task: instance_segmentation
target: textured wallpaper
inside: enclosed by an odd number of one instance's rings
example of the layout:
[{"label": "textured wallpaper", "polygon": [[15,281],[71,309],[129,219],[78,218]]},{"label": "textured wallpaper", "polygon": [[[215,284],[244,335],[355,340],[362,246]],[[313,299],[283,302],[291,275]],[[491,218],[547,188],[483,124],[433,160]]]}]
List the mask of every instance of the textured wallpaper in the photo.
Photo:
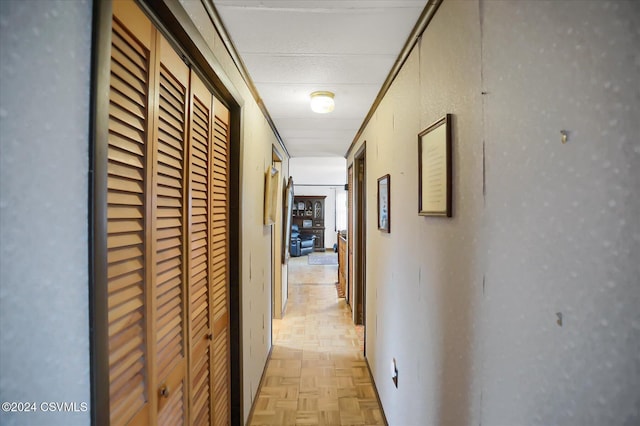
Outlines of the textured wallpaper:
[{"label": "textured wallpaper", "polygon": [[[367,147],[367,206],[367,223],[376,224],[376,178],[391,174],[392,234],[383,234],[370,224],[367,233],[367,356],[390,425],[628,425],[640,423],[640,30],[640,3],[628,1],[444,1],[360,138]],[[447,113],[453,114],[453,215],[452,219],[417,216],[417,134]],[[395,357],[400,372],[397,390],[391,381],[389,363]]]},{"label": "textured wallpaper", "polygon": [[[523,423],[544,425],[633,424],[640,422],[640,213],[640,31],[640,6],[633,2],[487,2],[483,4],[483,49],[485,134],[487,158],[487,256],[484,330],[486,341],[483,418],[489,424]],[[563,144],[561,131],[568,135]]]},{"label": "textured wallpaper", "polygon": [[[0,423],[7,425],[85,425],[90,422],[88,236],[88,154],[91,39],[91,1],[20,1],[0,1],[0,338],[0,402],[30,403],[31,413],[0,411]],[[62,412],[47,403],[75,403]]]}]

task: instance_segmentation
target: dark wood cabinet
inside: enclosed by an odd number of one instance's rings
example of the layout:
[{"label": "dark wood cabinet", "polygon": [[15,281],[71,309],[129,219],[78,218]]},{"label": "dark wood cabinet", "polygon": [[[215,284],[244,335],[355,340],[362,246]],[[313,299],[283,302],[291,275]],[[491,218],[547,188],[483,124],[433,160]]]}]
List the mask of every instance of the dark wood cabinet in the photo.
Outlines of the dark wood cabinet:
[{"label": "dark wood cabinet", "polygon": [[292,211],[292,223],[297,225],[301,234],[311,234],[316,235],[315,245],[314,247],[315,251],[325,251],[324,232],[325,232],[324,219],[324,208],[326,196],[295,196]]}]

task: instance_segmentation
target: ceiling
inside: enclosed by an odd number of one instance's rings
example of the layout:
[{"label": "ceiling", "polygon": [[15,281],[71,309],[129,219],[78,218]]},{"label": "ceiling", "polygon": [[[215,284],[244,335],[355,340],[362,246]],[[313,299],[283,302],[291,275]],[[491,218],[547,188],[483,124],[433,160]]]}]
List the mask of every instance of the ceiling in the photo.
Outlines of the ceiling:
[{"label": "ceiling", "polygon": [[[426,0],[212,0],[223,24],[280,135],[291,157],[344,157],[426,4]],[[335,92],[335,110],[327,114],[316,114],[309,107],[310,93],[319,90]]]}]

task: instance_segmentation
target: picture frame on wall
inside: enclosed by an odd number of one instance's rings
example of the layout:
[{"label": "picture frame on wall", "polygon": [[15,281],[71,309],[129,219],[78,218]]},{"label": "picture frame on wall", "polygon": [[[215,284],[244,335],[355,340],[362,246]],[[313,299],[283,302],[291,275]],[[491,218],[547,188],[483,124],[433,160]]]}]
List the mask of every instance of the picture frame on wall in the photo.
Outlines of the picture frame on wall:
[{"label": "picture frame on wall", "polygon": [[418,153],[419,183],[418,213],[422,216],[431,216],[452,217],[452,145],[451,130],[452,114],[446,115],[418,134]]},{"label": "picture frame on wall", "polygon": [[390,207],[391,203],[390,198],[390,175],[387,174],[377,179],[377,196],[378,204],[377,208],[378,216],[378,229],[386,233],[390,233]]}]

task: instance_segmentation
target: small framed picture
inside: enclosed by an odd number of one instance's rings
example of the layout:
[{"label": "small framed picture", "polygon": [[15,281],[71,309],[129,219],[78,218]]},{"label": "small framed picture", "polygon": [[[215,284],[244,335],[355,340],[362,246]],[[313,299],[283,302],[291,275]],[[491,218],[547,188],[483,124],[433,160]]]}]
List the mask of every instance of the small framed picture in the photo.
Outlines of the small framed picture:
[{"label": "small framed picture", "polygon": [[419,189],[419,215],[428,216],[435,216],[452,217],[452,155],[451,128],[452,114],[446,114],[445,116],[427,128],[418,135]]},{"label": "small framed picture", "polygon": [[378,229],[386,233],[390,233],[390,175],[386,174],[377,180],[378,185],[377,187],[378,211]]}]

